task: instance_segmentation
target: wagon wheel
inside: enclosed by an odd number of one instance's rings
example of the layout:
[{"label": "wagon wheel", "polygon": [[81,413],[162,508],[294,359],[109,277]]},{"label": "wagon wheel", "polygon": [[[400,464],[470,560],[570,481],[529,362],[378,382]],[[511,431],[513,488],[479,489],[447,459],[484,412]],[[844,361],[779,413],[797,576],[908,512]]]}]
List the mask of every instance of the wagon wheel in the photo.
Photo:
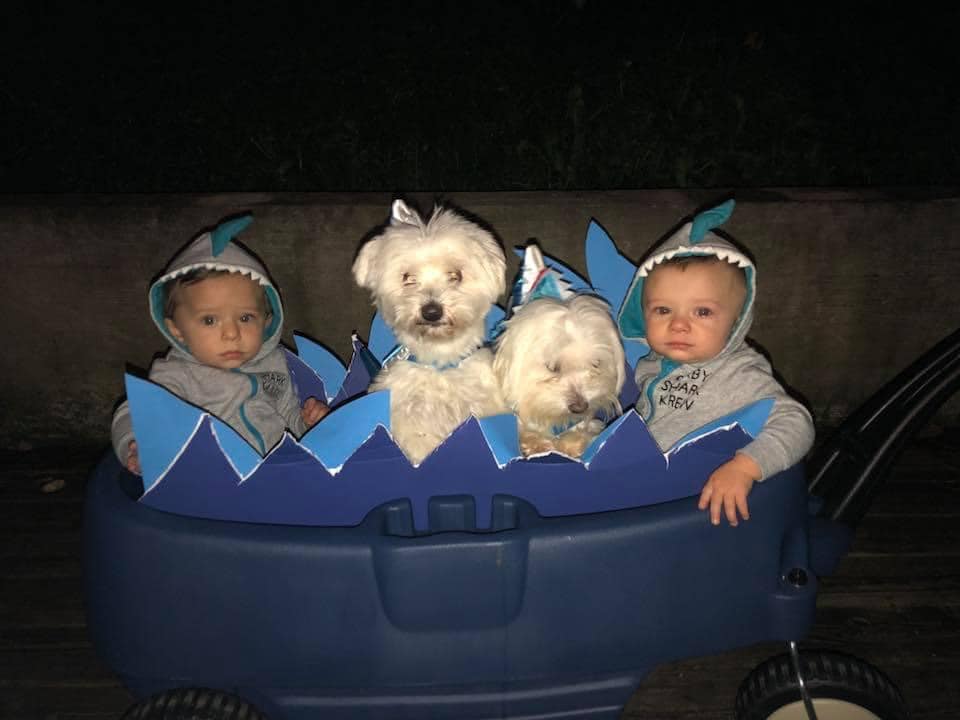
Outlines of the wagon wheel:
[{"label": "wagon wheel", "polygon": [[[805,720],[815,717],[819,720],[906,720],[909,716],[902,697],[891,681],[878,669],[857,658],[839,653],[823,651],[807,651],[800,653],[793,652],[771,658],[757,666],[745,679],[738,690],[735,707],[736,720]],[[815,715],[808,712],[796,671],[795,659],[802,669],[803,687]]]},{"label": "wagon wheel", "polygon": [[182,688],[158,693],[135,704],[126,711],[122,720],[268,720],[256,707],[237,697],[220,691],[202,688]]}]

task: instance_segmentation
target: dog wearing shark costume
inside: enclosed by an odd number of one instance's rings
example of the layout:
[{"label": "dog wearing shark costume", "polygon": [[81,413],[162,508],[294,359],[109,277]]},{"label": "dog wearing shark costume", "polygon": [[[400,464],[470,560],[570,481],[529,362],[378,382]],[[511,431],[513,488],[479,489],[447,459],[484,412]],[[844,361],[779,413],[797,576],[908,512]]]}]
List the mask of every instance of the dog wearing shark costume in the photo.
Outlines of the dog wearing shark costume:
[{"label": "dog wearing shark costume", "polygon": [[390,221],[383,230],[362,246],[351,269],[358,285],[370,291],[375,306],[400,343],[371,384],[370,391],[390,390],[390,434],[412,463],[418,465],[460,424],[471,416],[482,417],[506,412],[492,368],[492,353],[484,345],[486,333],[485,317],[506,288],[506,261],[501,247],[491,233],[452,208],[437,206],[426,220],[400,199],[393,203]]},{"label": "dog wearing shark costume", "polygon": [[625,380],[624,350],[608,304],[596,295],[573,292],[559,273],[547,267],[537,244],[529,244],[525,251],[522,271],[514,289],[512,311],[497,340],[493,367],[505,402],[518,419],[520,450],[526,456],[557,452],[570,457],[579,457],[606,424],[598,416],[610,418],[620,414],[619,394]]}]

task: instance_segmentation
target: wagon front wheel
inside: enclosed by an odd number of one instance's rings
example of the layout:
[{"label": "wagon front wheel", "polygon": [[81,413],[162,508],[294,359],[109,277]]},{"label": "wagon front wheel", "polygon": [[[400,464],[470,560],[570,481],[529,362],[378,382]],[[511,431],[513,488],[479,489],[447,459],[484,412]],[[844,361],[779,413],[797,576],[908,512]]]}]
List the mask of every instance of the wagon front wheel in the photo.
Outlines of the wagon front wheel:
[{"label": "wagon front wheel", "polygon": [[[893,683],[877,668],[857,658],[840,653],[824,651],[805,651],[797,654],[806,693],[818,720],[906,720],[909,716],[903,698]],[[735,707],[736,720],[806,720],[812,716],[808,714],[791,654],[786,653],[769,659],[756,667],[745,679],[738,690]]]},{"label": "wagon front wheel", "polygon": [[126,711],[122,720],[268,720],[265,716],[253,705],[231,694],[206,688],[183,688],[158,693],[135,704]]}]

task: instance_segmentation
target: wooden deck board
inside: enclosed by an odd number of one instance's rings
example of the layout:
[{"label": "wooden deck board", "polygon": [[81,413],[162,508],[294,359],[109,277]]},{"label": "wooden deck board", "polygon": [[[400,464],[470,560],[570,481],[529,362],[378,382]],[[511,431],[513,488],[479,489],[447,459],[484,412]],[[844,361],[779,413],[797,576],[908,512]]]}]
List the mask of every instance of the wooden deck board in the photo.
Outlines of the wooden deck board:
[{"label": "wooden deck board", "polygon": [[[886,672],[902,690],[917,720],[955,719],[960,698],[960,546],[960,442],[942,437],[916,441],[908,448],[858,528],[854,545],[832,576],[820,580],[816,626],[801,646],[835,649],[863,657]],[[84,480],[97,456],[87,448],[0,454],[0,629],[0,718],[15,720],[101,720],[118,717],[130,702],[129,695],[96,656],[86,634],[81,591],[80,535]],[[624,720],[730,720],[737,687],[752,667],[786,647],[766,644],[657,666],[635,694],[623,714]],[[40,490],[50,479],[63,479],[63,490],[47,494]]]}]

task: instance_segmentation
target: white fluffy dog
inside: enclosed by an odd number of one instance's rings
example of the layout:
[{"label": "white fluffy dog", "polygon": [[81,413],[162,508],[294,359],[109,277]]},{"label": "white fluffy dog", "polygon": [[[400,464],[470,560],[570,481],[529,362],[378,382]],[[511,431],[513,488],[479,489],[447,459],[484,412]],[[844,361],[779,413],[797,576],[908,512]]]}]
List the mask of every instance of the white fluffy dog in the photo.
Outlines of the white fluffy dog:
[{"label": "white fluffy dog", "polygon": [[526,456],[556,451],[571,457],[579,457],[604,426],[603,422],[595,417],[599,411],[613,417],[621,411],[618,396],[625,380],[625,357],[619,332],[611,317],[608,305],[598,297],[582,294],[566,300],[541,297],[519,306],[498,339],[494,367],[506,404],[518,417],[521,450]]},{"label": "white fluffy dog", "polygon": [[505,289],[506,260],[503,251],[491,233],[450,208],[437,206],[427,221],[399,199],[393,203],[390,224],[362,246],[353,265],[353,274],[358,285],[371,291],[372,298],[384,321],[394,332],[401,346],[375,378],[369,390],[391,390],[391,435],[413,464],[418,464],[470,415],[479,417],[506,412],[492,369],[492,353],[482,346],[485,339],[485,316]]}]

